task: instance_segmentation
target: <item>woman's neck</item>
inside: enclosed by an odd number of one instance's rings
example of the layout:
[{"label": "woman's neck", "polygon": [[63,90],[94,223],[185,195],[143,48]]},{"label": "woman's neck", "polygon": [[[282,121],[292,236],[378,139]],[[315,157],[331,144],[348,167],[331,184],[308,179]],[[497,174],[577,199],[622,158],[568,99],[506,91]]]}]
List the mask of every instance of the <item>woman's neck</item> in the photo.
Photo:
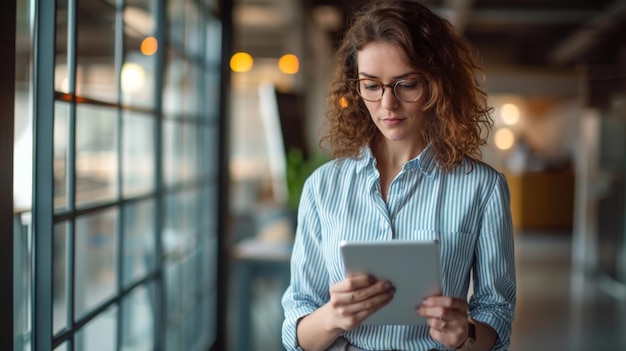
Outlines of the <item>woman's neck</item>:
[{"label": "woman's neck", "polygon": [[423,151],[426,146],[422,140],[411,142],[399,141],[395,142],[387,140],[383,138],[378,138],[372,145],[372,152],[377,161],[378,165],[383,164],[387,167],[398,169],[402,167],[407,162],[415,158]]}]

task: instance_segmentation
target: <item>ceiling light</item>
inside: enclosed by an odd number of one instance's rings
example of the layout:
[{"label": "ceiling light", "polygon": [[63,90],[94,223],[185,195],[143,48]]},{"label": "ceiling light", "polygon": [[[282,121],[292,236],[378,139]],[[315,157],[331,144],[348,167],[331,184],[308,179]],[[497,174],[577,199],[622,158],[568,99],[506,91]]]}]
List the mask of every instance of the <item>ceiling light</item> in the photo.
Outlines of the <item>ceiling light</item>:
[{"label": "ceiling light", "polygon": [[278,67],[281,72],[288,74],[296,74],[299,70],[299,61],[297,56],[292,54],[286,54],[281,57],[278,61]]},{"label": "ceiling light", "polygon": [[147,56],[150,56],[155,54],[158,48],[158,43],[155,37],[147,37],[142,41],[141,46],[141,53]]},{"label": "ceiling light", "polygon": [[496,147],[501,150],[508,150],[512,148],[515,142],[515,138],[514,134],[510,129],[506,128],[501,128],[496,131],[494,135],[494,142]]},{"label": "ceiling light", "polygon": [[520,115],[520,111],[518,107],[514,104],[510,103],[505,103],[500,109],[500,115],[501,119],[505,124],[510,125],[515,125],[519,120]]},{"label": "ceiling light", "polygon": [[230,60],[230,67],[232,71],[241,73],[250,71],[254,65],[254,61],[251,55],[245,52],[238,52],[233,55]]}]

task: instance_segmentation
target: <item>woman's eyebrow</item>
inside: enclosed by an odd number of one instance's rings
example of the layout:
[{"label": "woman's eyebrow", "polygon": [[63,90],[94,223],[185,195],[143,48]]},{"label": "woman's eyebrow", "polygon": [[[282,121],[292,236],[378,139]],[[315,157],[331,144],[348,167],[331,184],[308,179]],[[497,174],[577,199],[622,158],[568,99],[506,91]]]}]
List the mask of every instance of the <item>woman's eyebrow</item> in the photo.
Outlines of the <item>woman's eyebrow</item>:
[{"label": "woman's eyebrow", "polygon": [[[418,73],[416,72],[409,72],[396,76],[392,77],[394,80],[406,78],[412,75],[416,75]],[[361,76],[363,76],[366,78],[376,79],[380,79],[380,78],[374,75],[369,74],[365,72],[361,72],[357,73]]]}]

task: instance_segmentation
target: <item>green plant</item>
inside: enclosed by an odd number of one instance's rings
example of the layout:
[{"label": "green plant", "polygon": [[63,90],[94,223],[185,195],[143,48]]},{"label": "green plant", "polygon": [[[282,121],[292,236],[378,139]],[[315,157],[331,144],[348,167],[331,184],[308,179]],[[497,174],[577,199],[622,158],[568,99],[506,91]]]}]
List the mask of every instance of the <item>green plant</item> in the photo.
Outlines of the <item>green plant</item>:
[{"label": "green plant", "polygon": [[288,194],[288,207],[292,210],[297,210],[303,187],[306,180],[314,170],[331,159],[327,156],[322,154],[317,154],[305,160],[302,150],[298,149],[291,149],[287,152],[286,163],[286,175]]}]

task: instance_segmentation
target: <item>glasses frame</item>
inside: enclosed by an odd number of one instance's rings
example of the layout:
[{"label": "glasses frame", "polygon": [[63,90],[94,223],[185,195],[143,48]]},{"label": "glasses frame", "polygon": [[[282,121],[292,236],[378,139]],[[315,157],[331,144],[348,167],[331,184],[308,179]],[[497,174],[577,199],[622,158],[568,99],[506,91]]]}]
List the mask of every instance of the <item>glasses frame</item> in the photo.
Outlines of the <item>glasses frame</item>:
[{"label": "glasses frame", "polygon": [[[393,93],[394,97],[400,101],[408,103],[414,102],[418,100],[422,97],[424,90],[424,85],[422,81],[417,78],[408,77],[394,81],[388,84],[386,84],[381,81],[377,79],[371,78],[363,78],[357,79],[352,82],[353,83],[358,94],[363,100],[371,102],[377,102],[381,101],[383,97],[385,92],[385,88],[390,88]],[[395,90],[397,85],[402,82],[407,80],[415,80],[421,86],[421,90],[419,94],[415,99],[411,100],[405,100],[399,97]],[[377,82],[382,89],[382,91],[380,95],[377,99],[373,100],[365,98],[361,93],[360,88],[360,83],[365,80],[369,80],[370,81]]]}]

